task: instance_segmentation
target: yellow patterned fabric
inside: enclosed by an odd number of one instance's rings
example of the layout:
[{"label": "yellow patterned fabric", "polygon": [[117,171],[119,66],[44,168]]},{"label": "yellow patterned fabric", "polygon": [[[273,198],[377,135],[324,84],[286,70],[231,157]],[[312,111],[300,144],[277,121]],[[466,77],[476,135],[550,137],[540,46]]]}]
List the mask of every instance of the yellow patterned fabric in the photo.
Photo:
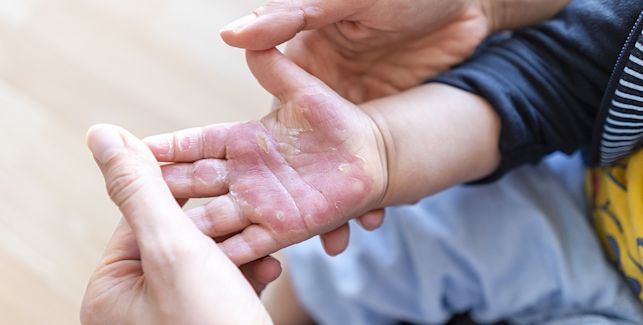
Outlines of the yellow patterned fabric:
[{"label": "yellow patterned fabric", "polygon": [[587,189],[593,221],[599,237],[608,255],[623,274],[642,302],[643,294],[641,288],[643,281],[643,150],[639,150],[636,154],[621,160],[611,167],[589,169],[587,176]]}]

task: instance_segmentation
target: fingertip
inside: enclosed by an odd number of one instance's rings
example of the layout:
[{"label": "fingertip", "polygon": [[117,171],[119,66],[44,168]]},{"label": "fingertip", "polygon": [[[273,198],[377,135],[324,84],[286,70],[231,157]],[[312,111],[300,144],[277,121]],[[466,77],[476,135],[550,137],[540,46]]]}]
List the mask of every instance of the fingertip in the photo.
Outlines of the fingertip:
[{"label": "fingertip", "polygon": [[270,12],[260,9],[256,10],[261,14],[254,13],[247,16],[243,17],[221,29],[219,33],[225,43],[233,47],[256,51],[266,50],[275,47],[288,41],[293,38],[296,34],[302,30],[303,16],[288,11]]},{"label": "fingertip", "polygon": [[108,124],[98,124],[91,127],[88,131],[86,136],[86,140],[88,147],[99,164],[104,164],[113,157],[125,147],[125,143],[120,128],[116,126]]},{"label": "fingertip", "polygon": [[368,231],[372,231],[376,230],[381,227],[384,221],[385,215],[385,210],[381,209],[382,210],[378,210],[372,211],[358,218],[358,222],[364,229]]},{"label": "fingertip", "polygon": [[272,282],[278,278],[282,272],[282,267],[280,262],[275,258],[271,256],[267,256],[260,260],[261,261],[256,274],[258,280],[263,283],[267,284]]},{"label": "fingertip", "polygon": [[253,39],[252,34],[248,37],[247,32],[243,31],[239,31],[223,29],[219,31],[220,38],[228,45],[232,47],[243,49],[252,50],[262,50],[262,48],[258,48],[255,42],[248,41],[248,38]]},{"label": "fingertip", "polygon": [[237,265],[239,266],[258,259],[273,253],[284,247],[284,243],[280,243],[274,239],[272,233],[255,224],[253,224],[246,227],[239,233],[223,241],[218,243],[219,248]]},{"label": "fingertip", "polygon": [[104,123],[100,123],[90,126],[90,127],[86,133],[86,142],[88,145],[96,139],[97,133],[102,131],[106,129],[114,128],[117,126],[113,125]]},{"label": "fingertip", "polygon": [[253,23],[258,17],[256,13],[252,13],[248,15],[247,15],[236,20],[235,20],[222,28],[220,32],[237,32],[241,31],[245,28],[253,24]]},{"label": "fingertip", "polygon": [[237,40],[236,33],[233,31],[223,29],[219,31],[219,35],[224,42],[228,45],[232,47],[243,48],[238,42]]},{"label": "fingertip", "polygon": [[278,278],[281,274],[282,270],[280,262],[271,256],[267,256],[257,260],[240,266],[240,270],[254,289],[257,294],[260,294],[267,286]]},{"label": "fingertip", "polygon": [[350,233],[350,229],[348,223],[332,231],[325,234],[320,235],[323,247],[326,253],[330,256],[336,256],[342,253],[347,249],[349,241]]}]

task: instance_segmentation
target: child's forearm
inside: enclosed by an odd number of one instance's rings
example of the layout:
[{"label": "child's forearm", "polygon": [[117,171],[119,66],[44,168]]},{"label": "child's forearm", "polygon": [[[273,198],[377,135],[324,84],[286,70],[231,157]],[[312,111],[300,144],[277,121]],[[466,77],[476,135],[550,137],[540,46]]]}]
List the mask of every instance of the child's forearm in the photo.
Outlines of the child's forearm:
[{"label": "child's forearm", "polygon": [[491,22],[492,31],[508,30],[520,28],[535,24],[550,18],[556,14],[570,2],[570,0],[480,0],[483,8]]},{"label": "child's forearm", "polygon": [[499,146],[500,121],[497,114],[485,100],[477,96],[447,85],[434,83],[421,86],[412,90],[393,96],[363,104],[362,108],[371,116],[380,129],[384,138],[387,159],[388,183],[382,206],[386,206],[413,202],[457,184],[478,179],[490,174],[498,167],[500,159]]}]

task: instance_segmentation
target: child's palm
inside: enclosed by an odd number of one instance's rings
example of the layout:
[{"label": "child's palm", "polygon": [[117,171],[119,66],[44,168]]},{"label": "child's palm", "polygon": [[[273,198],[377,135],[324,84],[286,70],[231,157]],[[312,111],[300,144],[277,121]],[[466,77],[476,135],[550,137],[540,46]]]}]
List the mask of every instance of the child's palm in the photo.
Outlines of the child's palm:
[{"label": "child's palm", "polygon": [[159,160],[185,163],[163,166],[165,177],[177,198],[205,197],[216,196],[210,203],[188,212],[202,229],[214,237],[228,237],[220,245],[238,263],[245,263],[316,235],[328,232],[342,225],[348,220],[377,206],[383,195],[386,179],[384,156],[379,131],[368,115],[352,104],[332,92],[329,88],[288,61],[276,51],[249,53],[249,64],[260,83],[280,100],[279,108],[258,122],[218,125],[179,132],[147,141]]}]

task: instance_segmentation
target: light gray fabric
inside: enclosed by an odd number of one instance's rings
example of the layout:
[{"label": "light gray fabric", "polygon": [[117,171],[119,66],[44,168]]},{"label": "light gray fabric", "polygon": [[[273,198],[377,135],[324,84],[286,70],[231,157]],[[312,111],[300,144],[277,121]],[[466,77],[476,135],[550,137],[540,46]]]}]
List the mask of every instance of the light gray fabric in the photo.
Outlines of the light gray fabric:
[{"label": "light gray fabric", "polygon": [[352,224],[350,247],[344,254],[334,258],[325,255],[317,238],[287,249],[288,262],[297,294],[319,324],[388,324],[400,320],[418,323],[444,323],[455,313],[470,311],[473,318],[480,322],[510,321],[516,324],[641,324],[643,319],[641,307],[619,276],[604,257],[587,220],[582,188],[583,168],[579,157],[553,156],[539,166],[528,166],[514,171],[497,183],[483,186],[458,187],[424,200],[415,205],[387,209],[386,223],[379,231],[369,233]]}]

